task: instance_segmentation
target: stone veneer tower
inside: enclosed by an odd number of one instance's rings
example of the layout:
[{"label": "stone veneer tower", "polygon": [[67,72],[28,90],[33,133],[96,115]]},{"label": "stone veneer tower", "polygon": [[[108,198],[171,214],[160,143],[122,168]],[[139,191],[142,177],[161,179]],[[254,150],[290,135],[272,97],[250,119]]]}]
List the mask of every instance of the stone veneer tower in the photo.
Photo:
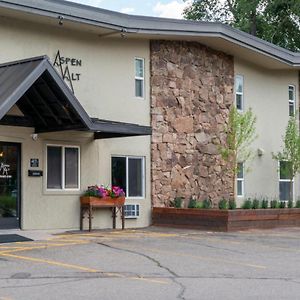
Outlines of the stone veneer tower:
[{"label": "stone veneer tower", "polygon": [[170,41],[157,40],[151,42],[151,109],[153,133],[152,140],[152,194],[154,206],[165,206],[177,196],[184,196],[186,205],[191,195],[200,200],[210,198],[216,206],[218,199],[231,197],[233,192],[232,183],[232,175],[219,153],[219,145],[225,143],[226,137],[224,126],[227,121],[230,107],[233,101],[234,69],[233,57],[206,47],[196,42]]}]

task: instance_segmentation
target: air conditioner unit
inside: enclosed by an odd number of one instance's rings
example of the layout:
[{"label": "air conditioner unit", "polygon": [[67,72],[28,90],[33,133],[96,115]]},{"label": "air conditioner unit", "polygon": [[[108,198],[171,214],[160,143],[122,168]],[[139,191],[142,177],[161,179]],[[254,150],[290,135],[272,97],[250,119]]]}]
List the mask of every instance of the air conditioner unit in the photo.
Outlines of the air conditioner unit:
[{"label": "air conditioner unit", "polygon": [[139,206],[141,205],[137,204],[128,204],[124,205],[124,214],[126,219],[135,219],[139,217],[140,208]]}]

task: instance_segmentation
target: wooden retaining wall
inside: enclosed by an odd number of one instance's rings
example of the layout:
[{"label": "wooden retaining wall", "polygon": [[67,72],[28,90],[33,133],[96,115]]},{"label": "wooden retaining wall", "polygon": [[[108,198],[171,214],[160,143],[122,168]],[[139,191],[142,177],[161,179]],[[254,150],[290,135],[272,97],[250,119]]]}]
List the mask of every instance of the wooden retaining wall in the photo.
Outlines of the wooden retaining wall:
[{"label": "wooden retaining wall", "polygon": [[242,209],[232,210],[202,209],[167,208],[159,207],[154,207],[152,213],[152,224],[158,226],[181,227],[186,228],[207,230],[212,231],[231,231],[244,230],[258,228],[272,228],[289,226],[291,227],[300,226],[300,209],[256,209],[246,210]]}]

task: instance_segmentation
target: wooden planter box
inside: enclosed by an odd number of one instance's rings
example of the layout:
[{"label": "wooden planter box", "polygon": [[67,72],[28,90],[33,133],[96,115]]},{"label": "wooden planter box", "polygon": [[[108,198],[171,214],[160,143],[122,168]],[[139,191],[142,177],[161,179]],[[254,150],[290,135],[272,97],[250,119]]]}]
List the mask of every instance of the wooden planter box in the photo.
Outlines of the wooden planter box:
[{"label": "wooden planter box", "polygon": [[104,197],[102,198],[96,197],[82,196],[84,197],[80,197],[80,201],[81,205],[94,206],[101,206],[106,207],[104,206],[111,207],[112,205],[119,206],[123,206],[125,202],[125,197],[112,198],[110,197]]},{"label": "wooden planter box", "polygon": [[154,206],[152,214],[153,225],[159,226],[180,227],[196,229],[201,229],[211,231],[230,231],[245,230],[257,228],[261,229],[265,228],[286,227],[300,226],[300,209],[292,208],[294,209],[256,209],[246,210],[242,209],[232,210],[202,209],[163,208]]}]

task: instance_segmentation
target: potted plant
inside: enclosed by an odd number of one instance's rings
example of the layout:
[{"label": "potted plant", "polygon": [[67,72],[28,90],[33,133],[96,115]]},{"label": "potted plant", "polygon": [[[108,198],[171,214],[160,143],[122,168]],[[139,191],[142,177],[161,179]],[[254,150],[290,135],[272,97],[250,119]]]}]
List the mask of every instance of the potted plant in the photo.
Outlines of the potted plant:
[{"label": "potted plant", "polygon": [[112,204],[120,206],[124,205],[125,201],[125,194],[122,188],[118,187],[119,186],[114,186],[110,189],[101,185],[102,186],[94,185],[93,186],[89,186],[82,197],[80,197],[80,201],[82,205],[108,205],[108,206]]}]

